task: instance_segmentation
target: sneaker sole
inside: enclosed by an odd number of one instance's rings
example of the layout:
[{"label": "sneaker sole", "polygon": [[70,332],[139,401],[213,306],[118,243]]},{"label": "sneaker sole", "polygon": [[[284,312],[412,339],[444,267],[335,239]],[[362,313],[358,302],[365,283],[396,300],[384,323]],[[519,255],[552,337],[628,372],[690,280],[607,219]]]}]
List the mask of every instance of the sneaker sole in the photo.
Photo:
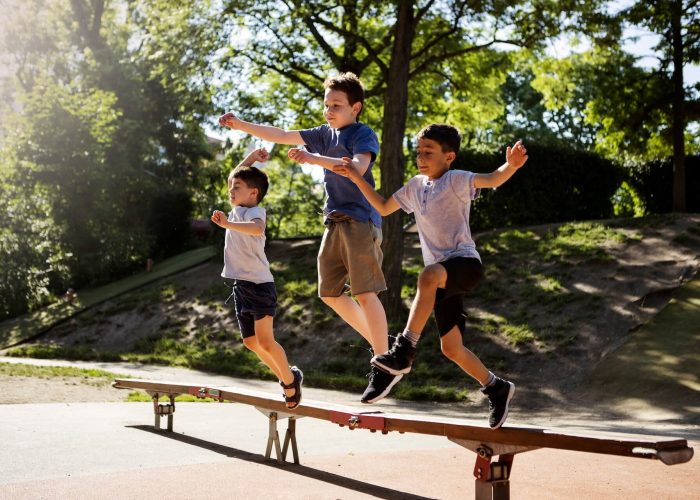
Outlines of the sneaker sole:
[{"label": "sneaker sole", "polygon": [[397,383],[403,378],[403,374],[399,374],[395,378],[393,382],[380,394],[376,397],[372,399],[365,400],[361,400],[361,402],[367,404],[371,404],[376,402],[386,397],[389,393],[393,387]]},{"label": "sneaker sole", "polygon": [[370,363],[374,366],[380,369],[393,375],[403,375],[408,374],[411,370],[411,366],[403,369],[398,370],[390,367],[383,364],[377,360],[377,355],[371,359]]},{"label": "sneaker sole", "polygon": [[503,415],[501,419],[496,426],[490,428],[497,429],[501,427],[507,418],[509,409],[509,404],[514,395],[515,391],[515,385],[511,382],[507,382],[510,386],[508,395],[505,406],[505,410]]}]

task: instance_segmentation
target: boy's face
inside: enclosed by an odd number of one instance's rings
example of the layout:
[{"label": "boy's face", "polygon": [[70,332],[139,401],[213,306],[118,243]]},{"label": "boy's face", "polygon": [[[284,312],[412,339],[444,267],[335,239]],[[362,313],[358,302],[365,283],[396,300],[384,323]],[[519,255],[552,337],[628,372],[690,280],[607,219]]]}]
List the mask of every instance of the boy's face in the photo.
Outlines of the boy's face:
[{"label": "boy's face", "polygon": [[328,88],[325,92],[324,99],[324,116],[328,124],[333,128],[337,129],[355,123],[362,106],[360,102],[350,105],[347,94],[340,90],[336,90]]},{"label": "boy's face", "polygon": [[257,201],[258,189],[250,187],[243,180],[231,177],[228,180],[228,184],[229,200],[232,207],[239,206],[252,207],[257,205]]},{"label": "boy's face", "polygon": [[417,165],[420,174],[425,175],[432,179],[441,177],[449,168],[457,155],[453,152],[443,152],[440,144],[432,139],[422,138],[418,140],[416,154]]}]

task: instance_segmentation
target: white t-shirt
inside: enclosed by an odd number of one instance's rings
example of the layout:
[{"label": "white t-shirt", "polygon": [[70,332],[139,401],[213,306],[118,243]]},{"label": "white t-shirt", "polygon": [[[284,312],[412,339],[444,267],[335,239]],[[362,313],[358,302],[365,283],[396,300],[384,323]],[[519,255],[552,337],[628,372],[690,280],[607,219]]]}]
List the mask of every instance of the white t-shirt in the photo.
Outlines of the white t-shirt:
[{"label": "white t-shirt", "polygon": [[[221,276],[226,278],[250,281],[256,283],[274,282],[264,250],[266,239],[264,233],[260,236],[250,235],[227,229],[225,234],[224,265]],[[256,219],[261,219],[264,223],[266,220],[266,210],[259,206],[251,207],[236,206],[229,214],[228,222],[247,222]]]},{"label": "white t-shirt", "polygon": [[430,181],[426,175],[418,175],[409,180],[407,184],[393,194],[393,197],[405,212],[414,213],[421,243],[421,248],[425,265],[441,262],[456,257],[472,257],[481,260],[470,232],[469,220],[471,201],[477,198],[480,191],[474,188],[474,173],[460,170],[448,170],[439,178]]}]

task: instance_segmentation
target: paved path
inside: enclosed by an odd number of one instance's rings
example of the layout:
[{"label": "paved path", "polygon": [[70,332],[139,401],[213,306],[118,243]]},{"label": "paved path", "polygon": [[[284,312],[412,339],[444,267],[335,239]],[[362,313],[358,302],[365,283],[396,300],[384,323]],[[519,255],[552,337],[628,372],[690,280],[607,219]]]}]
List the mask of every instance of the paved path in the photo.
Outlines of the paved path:
[{"label": "paved path", "polygon": [[[300,419],[297,428],[301,465],[278,465],[262,458],[267,438],[267,419],[251,406],[225,403],[178,403],[174,433],[154,432],[151,403],[55,403],[45,404],[0,405],[0,498],[140,499],[154,497],[206,499],[243,498],[353,499],[358,498],[414,499],[421,498],[473,498],[473,476],[474,454],[441,437],[391,433],[387,436],[362,430],[351,431],[311,418]],[[686,464],[669,467],[655,461],[551,450],[537,450],[516,456],[511,481],[512,499],[564,498],[574,495],[583,499],[616,498],[700,498],[700,462],[697,458]],[[274,391],[277,384],[217,377],[178,369],[107,363],[69,363],[74,366],[97,366],[111,371],[164,380],[200,381]],[[386,410],[430,411],[455,416],[454,405],[408,405],[391,401],[379,407]],[[305,396],[358,406],[355,394],[307,389]],[[515,414],[513,423],[529,423],[546,417]],[[581,418],[569,418],[567,427],[597,427]],[[627,422],[616,430],[633,425],[658,432],[657,424]],[[689,438],[689,432],[675,432],[665,433]],[[700,449],[700,438],[690,445]],[[481,410],[472,416],[484,419]],[[39,364],[63,364],[33,360]]]}]

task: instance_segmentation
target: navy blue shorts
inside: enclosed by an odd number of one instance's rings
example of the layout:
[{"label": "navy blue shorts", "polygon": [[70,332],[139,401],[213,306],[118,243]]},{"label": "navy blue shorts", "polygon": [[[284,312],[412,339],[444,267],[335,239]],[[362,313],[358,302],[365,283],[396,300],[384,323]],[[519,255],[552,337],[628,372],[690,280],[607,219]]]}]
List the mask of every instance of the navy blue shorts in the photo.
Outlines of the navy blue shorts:
[{"label": "navy blue shorts", "polygon": [[242,338],[247,338],[255,335],[255,321],[261,319],[266,316],[274,316],[276,312],[277,299],[276,288],[274,282],[269,282],[257,284],[249,281],[224,279],[224,281],[228,286],[232,287],[232,293],[227,301],[233,296],[235,307],[235,311],[241,333]]},{"label": "navy blue shorts", "polygon": [[447,280],[445,288],[437,288],[434,312],[440,336],[447,334],[454,326],[457,326],[463,335],[465,328],[465,314],[463,308],[463,300],[465,295],[474,290],[484,276],[482,263],[477,258],[458,257],[437,263],[444,267],[447,273]]}]

